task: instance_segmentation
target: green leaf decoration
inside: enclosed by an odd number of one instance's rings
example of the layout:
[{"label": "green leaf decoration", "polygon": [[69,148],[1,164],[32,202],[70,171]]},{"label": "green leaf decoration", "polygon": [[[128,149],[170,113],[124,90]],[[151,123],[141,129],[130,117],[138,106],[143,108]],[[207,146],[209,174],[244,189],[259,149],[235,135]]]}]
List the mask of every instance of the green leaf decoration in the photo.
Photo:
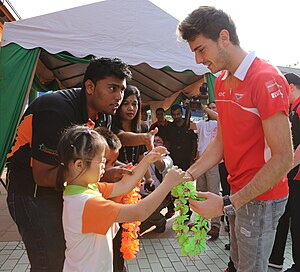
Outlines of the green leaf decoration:
[{"label": "green leaf decoration", "polygon": [[189,218],[187,214],[189,209],[188,204],[188,198],[194,199],[198,201],[202,201],[206,199],[197,197],[196,190],[192,181],[182,181],[179,185],[173,188],[171,192],[172,195],[177,198],[174,202],[176,211],[180,211],[181,215],[177,217],[173,224],[172,228],[176,233],[177,240],[181,248],[181,254],[184,256],[188,256],[192,257],[196,256],[200,254],[205,251],[206,245],[206,237],[209,226],[208,220],[205,219],[198,214],[194,212],[194,225],[189,230],[189,226],[185,225],[185,223]]}]

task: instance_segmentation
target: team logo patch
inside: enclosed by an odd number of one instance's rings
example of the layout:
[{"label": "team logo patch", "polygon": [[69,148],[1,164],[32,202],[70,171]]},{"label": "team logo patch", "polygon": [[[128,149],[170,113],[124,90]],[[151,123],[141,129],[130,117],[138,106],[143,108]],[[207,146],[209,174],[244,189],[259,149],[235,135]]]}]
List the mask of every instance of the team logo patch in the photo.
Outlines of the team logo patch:
[{"label": "team logo patch", "polygon": [[241,99],[244,95],[245,94],[237,94],[236,92],[235,97],[235,98],[237,101]]},{"label": "team logo patch", "polygon": [[282,91],[281,93],[282,85],[278,84],[275,80],[276,79],[273,79],[265,83],[265,85],[272,98],[275,98],[279,96],[283,96]]}]

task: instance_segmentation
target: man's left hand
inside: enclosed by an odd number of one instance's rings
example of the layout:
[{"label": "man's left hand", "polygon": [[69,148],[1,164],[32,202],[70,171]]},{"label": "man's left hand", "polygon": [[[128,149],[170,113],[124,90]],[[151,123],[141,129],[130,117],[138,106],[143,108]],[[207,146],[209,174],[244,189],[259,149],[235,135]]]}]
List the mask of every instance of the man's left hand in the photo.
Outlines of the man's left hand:
[{"label": "man's left hand", "polygon": [[207,219],[209,219],[217,217],[223,215],[223,208],[224,206],[222,197],[212,193],[208,192],[197,192],[198,197],[202,198],[206,198],[205,199],[204,201],[199,201],[191,199],[189,199],[189,205],[192,210],[199,214],[203,217]]}]

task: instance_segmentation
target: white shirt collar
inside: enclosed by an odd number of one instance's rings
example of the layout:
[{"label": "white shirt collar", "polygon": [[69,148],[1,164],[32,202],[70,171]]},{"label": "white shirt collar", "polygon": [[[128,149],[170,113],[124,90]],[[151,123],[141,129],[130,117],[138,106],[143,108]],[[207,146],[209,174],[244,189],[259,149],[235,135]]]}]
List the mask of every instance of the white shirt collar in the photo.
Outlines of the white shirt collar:
[{"label": "white shirt collar", "polygon": [[[237,69],[234,74],[234,77],[238,78],[239,80],[243,81],[251,65],[256,57],[256,55],[254,51],[252,51],[248,53],[248,54],[243,60]],[[225,80],[227,77],[229,73],[229,71],[226,71],[226,72],[222,78],[222,80]]]}]

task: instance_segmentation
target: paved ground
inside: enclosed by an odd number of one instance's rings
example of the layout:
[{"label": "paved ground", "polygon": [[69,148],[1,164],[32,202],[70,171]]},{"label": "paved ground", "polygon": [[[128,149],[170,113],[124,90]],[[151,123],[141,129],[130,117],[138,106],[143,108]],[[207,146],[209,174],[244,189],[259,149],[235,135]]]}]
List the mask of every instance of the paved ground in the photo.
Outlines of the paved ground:
[{"label": "paved ground", "polygon": [[[212,241],[207,241],[207,248],[205,252],[199,256],[192,258],[183,257],[180,252],[180,249],[172,231],[171,226],[174,219],[168,221],[166,233],[158,234],[154,232],[150,232],[144,235],[140,242],[140,250],[136,259],[125,262],[129,272],[160,272],[183,271],[193,272],[195,271],[210,272],[224,271],[228,260],[229,251],[224,250],[224,246],[228,241],[228,234],[222,229],[219,239]],[[19,272],[30,271],[30,267],[25,248],[15,225],[9,216],[5,200],[6,196],[4,188],[0,185],[0,271],[7,271]],[[290,267],[291,263],[291,242],[289,236],[286,249],[284,269]],[[268,272],[281,271],[269,268]]]}]

